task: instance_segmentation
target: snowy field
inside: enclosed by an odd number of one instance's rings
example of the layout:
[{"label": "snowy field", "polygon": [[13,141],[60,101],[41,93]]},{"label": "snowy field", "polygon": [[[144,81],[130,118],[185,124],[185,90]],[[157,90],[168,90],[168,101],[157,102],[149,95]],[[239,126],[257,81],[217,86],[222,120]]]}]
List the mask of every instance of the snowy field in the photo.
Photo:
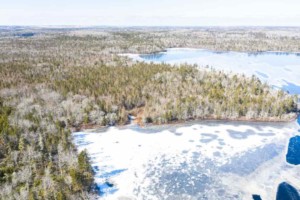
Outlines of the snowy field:
[{"label": "snowy field", "polygon": [[289,138],[299,133],[299,126],[296,122],[288,123],[269,123],[223,122],[204,121],[184,124],[183,125],[151,126],[143,128],[133,125],[74,133],[74,141],[80,151],[86,148],[90,156],[95,173],[96,181],[101,191],[100,195],[105,199],[168,199],[172,200],[177,199],[251,199],[252,194],[259,194],[264,200],[275,199],[276,192],[278,184],[285,181],[298,186],[299,181],[295,178],[300,176],[300,170],[296,166],[286,163],[285,158]]},{"label": "snowy field", "polygon": [[200,49],[180,48],[171,48],[164,52],[153,54],[142,55],[134,54],[122,54],[135,60],[148,62],[176,64],[188,63],[189,64],[197,64],[204,67],[208,66],[217,69],[227,71],[227,72],[242,73],[246,75],[255,75],[263,81],[268,83],[273,86],[281,88],[293,94],[300,94],[300,53],[271,52],[255,53],[229,52],[218,52]]}]

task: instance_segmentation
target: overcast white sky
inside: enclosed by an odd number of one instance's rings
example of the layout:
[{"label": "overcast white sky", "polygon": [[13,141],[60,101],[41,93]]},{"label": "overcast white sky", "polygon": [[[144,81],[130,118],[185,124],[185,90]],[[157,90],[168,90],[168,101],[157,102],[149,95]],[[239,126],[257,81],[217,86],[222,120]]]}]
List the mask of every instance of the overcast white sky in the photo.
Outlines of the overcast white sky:
[{"label": "overcast white sky", "polygon": [[83,26],[98,25],[130,26],[134,25],[139,26],[232,26],[300,26],[300,0],[50,0],[0,0],[0,25],[79,25]]}]

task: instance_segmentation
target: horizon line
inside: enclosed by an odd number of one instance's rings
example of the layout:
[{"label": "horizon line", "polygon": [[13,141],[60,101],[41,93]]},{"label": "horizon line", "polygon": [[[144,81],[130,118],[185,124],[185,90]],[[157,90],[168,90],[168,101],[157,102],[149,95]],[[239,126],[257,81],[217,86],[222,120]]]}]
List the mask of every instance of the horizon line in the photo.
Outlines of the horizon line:
[{"label": "horizon line", "polygon": [[295,26],[287,25],[185,25],[136,25],[4,25],[0,24],[0,27],[28,27],[45,28],[49,27],[58,28],[97,28],[103,27],[128,28],[132,27],[133,28],[138,27],[136,28],[143,27],[147,27],[152,28],[150,27],[157,28],[163,27],[174,28],[198,28],[205,27],[205,28],[209,27],[216,28],[221,27],[228,28],[232,27],[232,28],[236,27],[245,28],[249,27],[256,28],[300,28],[300,25],[293,25]]}]

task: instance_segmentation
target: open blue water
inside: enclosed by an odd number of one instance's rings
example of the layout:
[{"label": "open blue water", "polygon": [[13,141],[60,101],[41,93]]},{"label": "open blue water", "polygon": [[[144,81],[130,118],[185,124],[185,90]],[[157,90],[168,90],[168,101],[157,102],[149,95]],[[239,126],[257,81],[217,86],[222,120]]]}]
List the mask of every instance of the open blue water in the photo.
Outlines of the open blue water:
[{"label": "open blue water", "polygon": [[295,188],[291,185],[285,182],[281,182],[283,183],[279,184],[276,197],[276,200],[300,200],[299,192],[298,192],[296,188]]},{"label": "open blue water", "polygon": [[286,157],[287,162],[291,164],[298,165],[300,164],[300,136],[294,136],[296,137],[292,137],[289,142],[288,151]]},{"label": "open blue water", "polygon": [[143,55],[141,55],[136,59],[141,61],[161,63],[161,62],[173,64],[183,64],[181,63],[196,64],[206,67],[212,67],[216,69],[249,75],[255,75],[264,81],[276,87],[282,88],[292,94],[300,94],[300,53],[270,52],[253,53],[237,52],[221,52],[198,49],[185,49],[178,48],[174,49],[169,49],[165,52]]}]

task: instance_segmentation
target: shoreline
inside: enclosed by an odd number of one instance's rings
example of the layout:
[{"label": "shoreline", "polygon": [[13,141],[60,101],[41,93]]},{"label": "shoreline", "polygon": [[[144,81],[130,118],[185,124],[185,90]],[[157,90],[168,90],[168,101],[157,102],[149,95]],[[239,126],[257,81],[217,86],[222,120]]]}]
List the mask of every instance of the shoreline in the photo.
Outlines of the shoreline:
[{"label": "shoreline", "polygon": [[268,123],[272,124],[281,123],[286,124],[291,123],[295,121],[295,123],[300,115],[296,113],[293,113],[296,115],[292,118],[284,120],[272,119],[258,120],[260,119],[244,119],[243,117],[235,119],[224,119],[210,118],[182,120],[176,120],[166,123],[159,124],[157,123],[149,123],[145,124],[135,123],[137,122],[130,123],[130,121],[124,124],[118,124],[110,126],[95,125],[89,124],[83,124],[78,127],[79,128],[73,127],[68,127],[70,128],[72,132],[78,132],[97,129],[102,129],[112,127],[121,128],[131,124],[136,125],[141,128],[154,127],[167,126],[178,125],[182,125],[190,123],[205,122],[222,122],[226,123],[233,122],[258,123],[256,124],[263,123]]},{"label": "shoreline", "polygon": [[[184,120],[180,120],[172,121],[167,123],[161,124],[153,123],[149,123],[149,125],[159,126],[160,125],[167,125],[178,124],[182,124],[188,122],[206,122],[204,121],[213,122],[213,121],[220,122],[240,122],[265,123],[290,123],[294,121],[298,118],[298,116],[295,112],[296,115],[292,118],[284,120],[272,119],[244,119],[243,117],[235,119],[226,118],[222,119],[212,118],[194,119]],[[147,123],[146,126],[148,125]]]},{"label": "shoreline", "polygon": [[264,50],[260,51],[254,50],[253,51],[249,50],[245,51],[241,50],[226,50],[209,48],[191,47],[166,47],[159,51],[151,51],[148,53],[131,53],[131,52],[116,54],[119,56],[125,56],[130,57],[127,55],[134,55],[139,57],[141,55],[147,55],[165,53],[169,51],[169,50],[173,51],[172,50],[178,51],[179,50],[195,50],[208,51],[220,53],[239,53],[258,54],[268,53],[281,54],[288,54],[299,55],[300,53],[300,51],[288,51],[270,50]]}]

